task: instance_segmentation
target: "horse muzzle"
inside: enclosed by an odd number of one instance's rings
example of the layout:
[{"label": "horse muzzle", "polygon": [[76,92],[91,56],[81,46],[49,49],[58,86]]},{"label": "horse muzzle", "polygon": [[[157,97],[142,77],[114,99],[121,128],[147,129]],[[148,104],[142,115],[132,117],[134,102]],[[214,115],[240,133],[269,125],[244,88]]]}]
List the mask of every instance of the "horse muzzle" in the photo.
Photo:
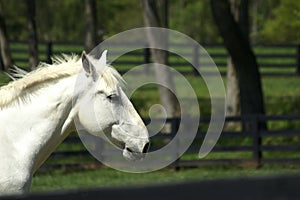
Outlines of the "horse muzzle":
[{"label": "horse muzzle", "polygon": [[146,142],[142,149],[142,151],[135,151],[130,148],[125,146],[125,147],[123,151],[123,157],[128,160],[132,161],[143,160],[145,157],[149,149],[150,143],[148,142]]},{"label": "horse muzzle", "polygon": [[[144,158],[149,149],[150,144],[149,142],[148,133],[146,128],[143,129],[139,127],[134,129],[128,130],[124,130],[121,125],[113,125],[112,130],[112,137],[120,142],[124,143],[123,156],[128,160],[140,160]],[[130,131],[134,130],[134,133]]]}]

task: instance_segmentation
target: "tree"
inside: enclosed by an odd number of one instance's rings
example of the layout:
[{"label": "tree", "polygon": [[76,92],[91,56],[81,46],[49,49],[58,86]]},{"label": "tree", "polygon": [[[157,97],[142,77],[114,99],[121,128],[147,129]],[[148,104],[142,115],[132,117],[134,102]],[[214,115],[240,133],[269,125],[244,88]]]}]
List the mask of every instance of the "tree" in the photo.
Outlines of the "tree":
[{"label": "tree", "polygon": [[38,41],[37,34],[35,17],[36,15],[35,0],[26,0],[27,12],[28,25],[29,39],[29,64],[32,70],[36,68],[37,67],[39,62],[38,53]]},{"label": "tree", "polygon": [[85,42],[85,50],[88,52],[92,50],[97,44],[97,12],[96,1],[94,0],[85,0],[85,17],[86,23]]},{"label": "tree", "polygon": [[[168,86],[171,90],[162,86],[158,86],[160,96],[160,100],[162,104],[166,110],[168,117],[174,117],[179,115],[179,106],[175,95],[170,91],[172,90],[175,91],[175,89],[171,73],[169,68],[155,68],[155,76],[158,81],[159,82],[163,83]],[[142,0],[143,13],[146,26],[151,27],[168,27],[168,0],[163,0],[162,3],[161,8],[163,11],[161,17],[158,11],[157,0]],[[168,66],[168,52],[163,50],[157,49],[151,49],[151,54],[155,63],[163,64]],[[161,40],[150,33],[148,35],[148,41],[151,43],[155,43]]]},{"label": "tree", "polygon": [[[240,99],[239,86],[237,73],[232,60],[231,58],[232,57],[228,58],[227,69],[227,115],[230,116],[236,116],[240,114]],[[249,1],[247,0],[229,0],[231,13],[233,15],[234,19],[238,24],[242,32],[245,39],[249,42],[249,26],[248,11]]]},{"label": "tree", "polygon": [[[226,90],[227,96],[226,94],[227,99],[226,103],[227,111],[227,116],[236,116],[240,114],[240,97],[238,80],[237,73],[236,71],[231,57],[229,57],[227,63],[227,79]],[[230,8],[231,12],[234,17],[235,21],[238,22],[239,20],[239,9],[238,0],[230,0]]]},{"label": "tree", "polygon": [[3,67],[1,70],[6,71],[8,71],[10,67],[14,66],[13,65],[13,62],[10,51],[9,47],[9,43],[7,35],[5,20],[3,12],[2,2],[0,2],[0,45],[1,55]]},{"label": "tree", "polygon": [[230,6],[228,0],[211,0],[211,6],[214,18],[224,42],[225,45],[232,59],[235,69],[237,73],[239,88],[241,104],[241,115],[258,114],[265,114],[263,96],[260,75],[256,58],[252,50],[248,40],[245,37],[240,27],[236,21],[231,13]]}]

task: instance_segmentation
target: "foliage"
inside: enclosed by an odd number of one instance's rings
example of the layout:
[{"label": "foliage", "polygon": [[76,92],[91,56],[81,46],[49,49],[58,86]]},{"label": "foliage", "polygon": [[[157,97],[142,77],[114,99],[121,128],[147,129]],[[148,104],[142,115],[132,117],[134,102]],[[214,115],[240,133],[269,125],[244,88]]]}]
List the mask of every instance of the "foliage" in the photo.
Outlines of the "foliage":
[{"label": "foliage", "polygon": [[[300,28],[300,1],[288,0],[267,0],[263,1],[255,0],[250,3],[250,26],[257,25],[256,30],[249,28],[254,32],[257,40],[262,43],[270,42],[275,43],[281,42],[296,43],[300,42],[299,34]],[[84,1],[72,0],[60,1],[62,0],[44,0],[42,1],[36,1],[37,13],[36,19],[38,31],[38,36],[40,41],[72,41],[83,42],[85,29],[84,5]],[[209,0],[194,1],[180,0],[171,0],[169,3],[170,28],[182,32],[203,43],[210,42],[220,42],[221,39],[213,21]],[[98,33],[99,37],[104,35],[104,38],[129,29],[144,26],[142,14],[141,4],[139,0],[103,0],[97,2]],[[26,2],[17,0],[1,0],[5,11],[6,22],[10,40],[27,40],[28,36],[26,13]],[[253,5],[258,5],[255,10]],[[250,33],[253,37],[254,33]]]},{"label": "foliage", "polygon": [[105,36],[110,36],[126,30],[143,26],[143,21],[142,10],[140,2],[140,0],[102,0],[104,1],[99,1],[99,17],[102,24],[102,32],[103,30]]},{"label": "foliage", "polygon": [[281,0],[279,5],[274,9],[272,11],[272,15],[266,22],[261,34],[265,42],[272,43],[293,43],[297,44],[300,43],[300,39],[299,35],[300,29],[300,1],[290,0]]},{"label": "foliage", "polygon": [[170,10],[171,15],[170,18],[170,27],[186,34],[198,41],[207,43],[212,42],[220,41],[221,39],[219,36],[212,17],[209,0],[195,1],[186,1],[178,0],[172,2]]},{"label": "foliage", "polygon": [[[36,1],[36,6],[37,10],[36,17],[39,40],[44,41],[72,41],[83,42],[85,27],[84,6],[84,1],[72,0],[60,1],[62,0],[45,0],[43,1]],[[126,0],[115,0],[113,1],[107,0],[97,1],[98,19],[98,32],[99,36],[103,34],[108,35],[114,34],[127,29],[142,26],[142,13],[138,1]],[[16,0],[7,0],[2,2],[5,9],[5,16],[7,20],[7,27],[9,34],[10,40],[26,40],[28,36],[27,29],[27,24],[25,2]]]},{"label": "foliage", "polygon": [[55,0],[50,1],[37,1],[37,17],[36,15],[37,22],[38,34],[41,40],[52,41],[62,40],[67,41],[78,41],[79,38],[84,38],[84,20],[79,20],[84,18],[84,1],[70,0],[65,1]]}]

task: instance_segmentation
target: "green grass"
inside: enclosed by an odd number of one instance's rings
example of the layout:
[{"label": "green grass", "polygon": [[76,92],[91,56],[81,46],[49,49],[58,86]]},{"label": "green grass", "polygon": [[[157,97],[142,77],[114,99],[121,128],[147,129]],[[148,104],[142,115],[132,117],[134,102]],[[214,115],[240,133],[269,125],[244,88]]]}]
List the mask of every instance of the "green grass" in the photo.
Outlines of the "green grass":
[{"label": "green grass", "polygon": [[[260,169],[256,169],[250,166],[245,167],[239,166],[225,166],[201,167],[193,169],[185,169],[178,172],[170,168],[155,172],[144,174],[130,174],[121,172],[106,168],[79,172],[70,170],[58,170],[47,173],[38,172],[33,179],[32,192],[40,191],[64,189],[76,189],[113,186],[123,186],[141,184],[172,183],[177,182],[195,180],[203,180],[219,178],[246,177],[281,174],[300,173],[299,166],[285,165],[279,166],[264,166]],[[296,114],[300,114],[300,78],[295,76],[291,77],[271,77],[263,76],[262,81],[265,101],[266,113],[269,115]],[[156,85],[148,85],[142,87],[133,94],[132,101],[137,109],[143,117],[148,117],[149,108],[154,104],[159,103],[159,97]],[[186,76],[187,80],[192,85],[199,100],[201,115],[209,115],[210,107],[209,93],[204,82],[200,77]],[[252,152],[229,152],[224,153],[220,152],[215,152],[208,155],[207,159],[230,158],[252,158]],[[299,137],[283,137],[271,138],[265,137],[262,142],[269,145],[284,144],[291,143],[297,145],[300,141]],[[268,127],[273,130],[299,128],[299,122],[280,121],[268,122]],[[91,158],[84,157],[71,157],[66,159],[47,160],[47,164],[59,164],[69,163],[88,162],[95,161]],[[264,158],[276,158],[280,157],[299,158],[299,153],[291,151],[283,152],[270,152],[264,151]],[[81,144],[72,145],[68,144],[59,145],[58,151],[73,150],[80,150],[84,149]],[[223,143],[235,145],[236,143],[246,145],[250,144],[249,138],[243,138],[232,141],[220,141],[219,145]],[[4,74],[0,72],[0,86],[6,84],[10,79]],[[182,157],[183,160],[196,159],[198,155],[192,154],[187,154]],[[72,48],[61,46],[63,47],[55,47],[57,51],[63,50],[72,52]],[[272,53],[271,49],[256,48],[261,53]],[[176,89],[183,92],[183,95],[187,95],[182,84],[178,84]],[[225,50],[220,48],[218,49],[207,49],[211,53],[218,53]],[[293,72],[294,69],[275,69],[279,72]],[[281,50],[274,53],[291,53],[293,50]],[[123,61],[131,60],[140,61],[131,56],[127,58],[123,58]],[[147,76],[141,77],[140,75],[139,80],[146,80]],[[274,69],[264,68],[265,73]],[[76,50],[80,51],[80,47],[76,47]],[[21,53],[19,57],[25,57]],[[224,72],[226,68],[221,68]],[[134,76],[133,81],[137,80]],[[118,65],[117,68],[122,69]]]},{"label": "green grass", "polygon": [[9,77],[5,74],[0,72],[0,87],[8,83],[9,81]]},{"label": "green grass", "polygon": [[[292,114],[296,114],[300,113],[300,78],[295,76],[289,77],[267,77],[262,77],[262,81],[265,103],[265,107],[267,115]],[[131,98],[134,104],[139,111],[142,116],[147,117],[150,106],[154,104],[159,103],[159,98],[157,88],[157,86],[153,85],[148,85],[140,88],[135,92]],[[199,77],[190,76],[186,76],[187,79],[192,86],[195,92],[199,99],[201,114],[208,115],[210,111],[210,97],[205,82]],[[184,97],[184,86],[181,85],[181,83],[175,80],[177,88],[176,87],[177,91],[182,92]],[[146,77],[139,77],[140,80],[147,80]],[[224,83],[227,84],[224,76]]]},{"label": "green grass", "polygon": [[[265,102],[266,112],[268,115],[291,114],[296,114],[300,113],[300,103],[299,105],[300,97],[300,78],[295,76],[289,77],[269,77],[267,76],[262,78],[262,82]],[[159,97],[156,85],[152,84],[153,85],[147,85],[140,88],[132,95],[131,99],[139,112],[144,117],[148,117],[148,112],[151,105],[159,103]],[[185,77],[192,86],[199,100],[200,108],[202,116],[204,115],[208,115],[210,111],[210,99],[209,95],[208,90],[205,83],[201,77],[187,76]],[[181,92],[182,96],[185,96],[184,92],[186,92],[183,86],[179,80],[175,80],[176,86],[177,91]],[[0,86],[6,84],[10,79],[4,74],[0,72]],[[139,80],[147,81],[147,76],[139,75]],[[132,81],[137,81],[136,77],[133,77]],[[223,82],[226,84],[225,78],[223,77],[225,81]]]},{"label": "green grass", "polygon": [[190,181],[199,181],[213,179],[224,179],[240,177],[246,178],[248,177],[263,176],[289,174],[300,174],[300,168],[295,168],[292,166],[286,165],[284,166],[265,166],[259,169],[251,167],[233,166],[222,166],[191,168],[183,169],[179,171],[170,168],[154,172],[139,174],[133,174],[122,172],[107,168],[97,169],[99,170],[79,171],[65,171],[61,170],[48,173],[38,173],[34,176],[31,189],[32,192],[37,192],[53,190],[81,189],[90,188],[108,187],[138,185],[148,185],[162,183],[170,183]]},{"label": "green grass", "polygon": [[269,97],[267,96],[274,97],[280,97],[289,96],[287,97],[294,96],[300,96],[300,77],[263,77],[262,80],[263,85],[263,89],[265,97]]},{"label": "green grass", "polygon": [[[289,77],[269,77],[267,76],[262,78],[262,82],[265,102],[266,113],[269,115],[292,114],[296,114],[300,113],[300,103],[299,105],[300,97],[300,78],[295,76]],[[157,87],[157,85],[151,84],[150,85],[146,85],[138,89],[131,97],[132,102],[133,102],[137,109],[143,117],[148,117],[148,113],[150,106],[159,103],[159,97]],[[200,108],[202,116],[209,115],[210,111],[210,99],[209,95],[208,90],[205,83],[201,77],[185,76],[189,83],[193,88],[199,100]],[[180,81],[175,79],[176,86],[176,90],[181,93],[181,96],[189,96],[189,94],[185,94],[186,90],[184,85]],[[4,74],[0,72],[0,86],[1,86],[7,83],[10,79]],[[148,76],[139,75],[139,80],[147,80]],[[130,81],[137,81],[136,77],[133,77],[132,80],[128,80],[130,86]],[[224,76],[224,83],[227,84]]]}]

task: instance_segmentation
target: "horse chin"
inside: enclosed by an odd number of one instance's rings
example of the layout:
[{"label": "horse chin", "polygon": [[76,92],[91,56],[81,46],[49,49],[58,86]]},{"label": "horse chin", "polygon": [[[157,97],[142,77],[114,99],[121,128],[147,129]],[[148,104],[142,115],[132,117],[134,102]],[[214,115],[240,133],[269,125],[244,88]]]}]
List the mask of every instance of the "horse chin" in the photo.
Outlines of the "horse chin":
[{"label": "horse chin", "polygon": [[137,152],[131,152],[126,149],[126,148],[123,151],[123,156],[126,160],[131,161],[139,161],[144,159],[145,158],[145,154]]}]

